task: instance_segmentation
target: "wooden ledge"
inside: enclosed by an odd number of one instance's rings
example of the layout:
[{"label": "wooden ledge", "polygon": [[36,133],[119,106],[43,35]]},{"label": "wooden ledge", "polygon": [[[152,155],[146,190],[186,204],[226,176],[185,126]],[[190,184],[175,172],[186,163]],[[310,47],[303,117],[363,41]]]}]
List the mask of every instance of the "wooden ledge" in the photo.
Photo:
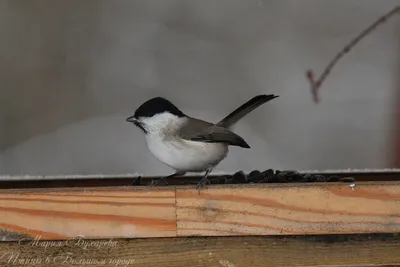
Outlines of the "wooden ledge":
[{"label": "wooden ledge", "polygon": [[77,239],[69,241],[41,241],[19,242],[0,242],[0,266],[35,266],[39,267],[58,266],[69,266],[142,267],[185,267],[189,266],[198,267],[268,267],[311,266],[392,266],[400,261],[400,236],[391,234],[363,234],[361,235],[348,235],[292,236],[280,236],[256,237],[252,236],[224,237],[168,238],[84,240]]},{"label": "wooden ledge", "polygon": [[87,238],[133,238],[156,237],[198,236],[279,235],[335,234],[364,233],[393,233],[400,232],[400,181],[394,182],[356,182],[355,186],[345,183],[267,184],[223,185],[212,185],[198,193],[194,186],[136,187],[56,188],[32,189],[0,189],[0,239],[4,241],[16,241],[22,238],[35,238],[39,236],[41,240],[65,240],[81,235]]}]

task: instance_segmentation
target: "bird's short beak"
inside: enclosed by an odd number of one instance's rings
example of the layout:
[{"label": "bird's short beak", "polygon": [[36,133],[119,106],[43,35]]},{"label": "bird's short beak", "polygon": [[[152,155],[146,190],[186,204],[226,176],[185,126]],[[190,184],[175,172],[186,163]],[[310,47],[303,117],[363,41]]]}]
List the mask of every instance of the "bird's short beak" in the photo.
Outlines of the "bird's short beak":
[{"label": "bird's short beak", "polygon": [[147,133],[144,127],[143,128],[143,124],[140,122],[141,121],[137,119],[133,116],[129,117],[125,120],[132,123],[136,126],[143,130],[146,134]]},{"label": "bird's short beak", "polygon": [[126,121],[133,123],[135,123],[137,121],[135,117],[134,119],[134,116],[131,116],[127,118]]}]

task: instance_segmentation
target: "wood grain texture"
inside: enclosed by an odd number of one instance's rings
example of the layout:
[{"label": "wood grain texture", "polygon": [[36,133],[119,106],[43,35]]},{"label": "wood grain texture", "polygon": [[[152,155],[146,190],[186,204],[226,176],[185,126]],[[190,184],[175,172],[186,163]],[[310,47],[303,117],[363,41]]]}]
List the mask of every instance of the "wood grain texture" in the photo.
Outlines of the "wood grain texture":
[{"label": "wood grain texture", "polygon": [[196,190],[191,188],[177,189],[176,195],[177,209],[177,222],[178,236],[193,236],[206,235],[210,236],[223,235],[271,235],[294,234],[323,234],[400,232],[400,183],[377,183],[358,183],[352,188],[347,184],[269,185],[225,187],[216,186],[212,189],[202,191],[200,196]]},{"label": "wood grain texture", "polygon": [[391,233],[400,232],[400,182],[358,182],[354,188],[345,183],[283,184],[220,185],[210,186],[198,193],[194,186],[142,187],[76,188],[19,189],[15,190],[6,189],[0,190],[0,240],[5,241],[19,240],[28,236],[33,237],[39,236],[44,240],[64,240],[80,235],[90,238],[201,236],[250,235],[323,234],[354,233]]},{"label": "wood grain texture", "polygon": [[368,235],[342,236],[315,236],[227,237],[168,238],[93,240],[76,240],[69,242],[61,241],[57,243],[45,241],[31,242],[0,242],[0,266],[89,266],[130,267],[227,267],[270,267],[311,266],[379,266],[385,264],[389,266],[400,262],[400,235]]},{"label": "wood grain texture", "polygon": [[22,236],[39,236],[43,239],[66,239],[80,235],[93,238],[100,237],[143,237],[176,236],[176,228],[175,193],[174,189],[133,190],[106,188],[96,188],[95,190],[87,189],[8,190],[0,192],[0,232],[3,240],[15,240]]}]

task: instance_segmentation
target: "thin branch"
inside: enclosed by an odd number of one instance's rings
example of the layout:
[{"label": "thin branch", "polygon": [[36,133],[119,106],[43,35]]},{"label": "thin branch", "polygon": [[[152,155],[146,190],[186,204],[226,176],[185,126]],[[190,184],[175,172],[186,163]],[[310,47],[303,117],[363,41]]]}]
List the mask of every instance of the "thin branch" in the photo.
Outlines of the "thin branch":
[{"label": "thin branch", "polygon": [[336,55],[326,67],[320,77],[315,81],[314,73],[311,69],[306,72],[306,76],[310,84],[311,88],[311,92],[315,103],[319,102],[318,90],[324,81],[341,58],[346,54],[362,39],[374,30],[381,24],[385,22],[392,16],[399,12],[400,12],[400,6],[397,6],[389,12],[381,17],[371,25],[363,31],[347,45]]}]

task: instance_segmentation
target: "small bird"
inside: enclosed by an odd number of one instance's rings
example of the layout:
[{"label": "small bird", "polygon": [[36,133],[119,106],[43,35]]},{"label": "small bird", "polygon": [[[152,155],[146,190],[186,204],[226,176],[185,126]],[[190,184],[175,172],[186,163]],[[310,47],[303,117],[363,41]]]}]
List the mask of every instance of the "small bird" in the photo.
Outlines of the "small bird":
[{"label": "small bird", "polygon": [[215,124],[188,116],[168,100],[162,97],[156,97],[146,101],[135,111],[134,115],[127,118],[126,120],[134,124],[144,132],[148,149],[157,159],[175,170],[175,173],[151,182],[152,185],[167,185],[167,179],[176,176],[182,176],[189,172],[206,172],[195,188],[200,192],[200,188],[211,182],[207,178],[210,173],[228,154],[228,146],[236,146],[246,148],[251,148],[244,139],[232,131],[233,126],[246,115],[256,108],[278,96],[273,94],[267,95],[256,95],[232,112],[219,122]]}]

